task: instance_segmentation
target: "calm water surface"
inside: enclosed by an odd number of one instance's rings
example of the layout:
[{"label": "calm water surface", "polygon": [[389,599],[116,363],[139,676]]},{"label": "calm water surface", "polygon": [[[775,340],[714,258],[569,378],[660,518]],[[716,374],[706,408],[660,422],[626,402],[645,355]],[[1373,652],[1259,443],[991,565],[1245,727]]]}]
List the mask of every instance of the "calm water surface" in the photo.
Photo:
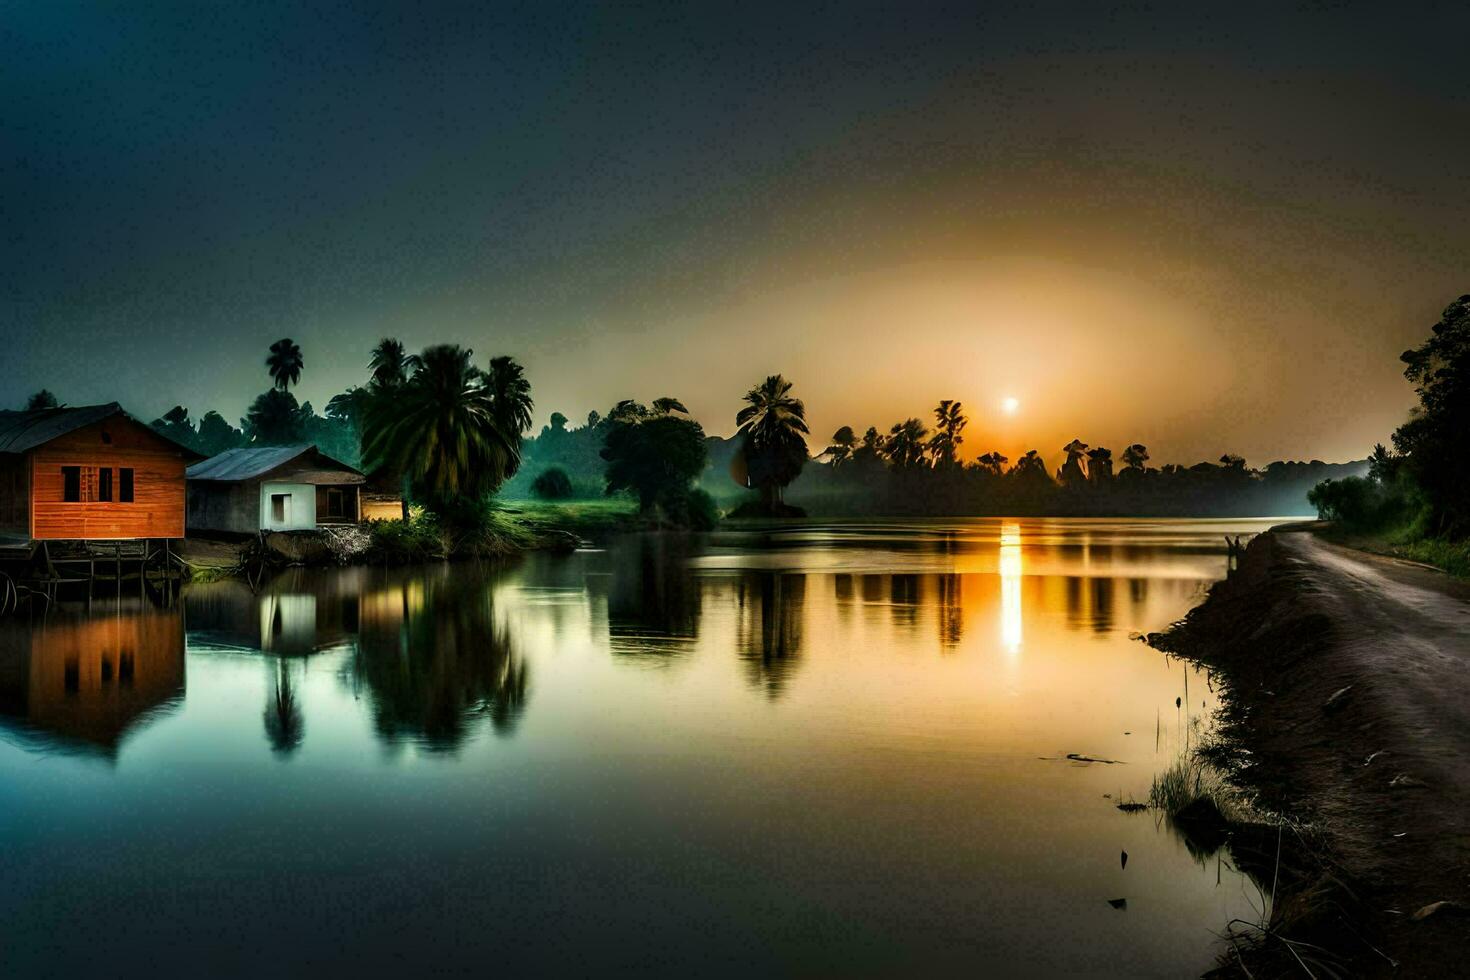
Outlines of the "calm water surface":
[{"label": "calm water surface", "polygon": [[[0,975],[295,975],[463,973],[936,974],[1191,976],[1213,961],[1216,931],[1260,898],[1223,855],[1195,856],[1165,823],[1115,809],[1118,797],[1146,798],[1151,777],[1174,758],[1190,719],[1207,717],[1215,701],[1206,677],[1128,638],[1178,619],[1226,569],[1223,535],[1260,530],[1270,521],[965,521],[805,526],[691,539],[637,535],[567,557],[536,556],[504,569],[468,565],[283,574],[255,595],[238,582],[194,587],[170,607],[115,597],[0,626]],[[1069,763],[1068,752],[1119,763]]]}]

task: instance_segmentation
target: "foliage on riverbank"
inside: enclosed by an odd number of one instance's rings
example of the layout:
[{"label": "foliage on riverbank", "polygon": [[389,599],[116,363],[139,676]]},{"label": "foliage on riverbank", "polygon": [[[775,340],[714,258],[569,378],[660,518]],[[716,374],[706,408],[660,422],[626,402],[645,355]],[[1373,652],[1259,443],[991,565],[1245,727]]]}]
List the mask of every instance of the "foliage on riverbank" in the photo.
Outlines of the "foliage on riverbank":
[{"label": "foliage on riverbank", "polygon": [[409,519],[373,521],[365,525],[369,542],[361,557],[366,564],[405,564],[439,559],[504,557],[534,550],[570,549],[576,547],[581,536],[565,528],[528,520],[520,513],[487,502],[477,506],[457,509],[454,513],[442,516],[424,512]]},{"label": "foliage on riverbank", "polygon": [[1432,531],[1436,524],[1434,507],[1407,468],[1380,446],[1376,451],[1369,476],[1325,481],[1312,489],[1309,498],[1322,519],[1332,521],[1333,526],[1322,532],[1324,537],[1344,546],[1431,565],[1462,578],[1470,578],[1470,538],[1455,539]]},{"label": "foliage on riverbank", "polygon": [[1339,541],[1369,550],[1434,565],[1461,577],[1470,576],[1470,459],[1464,451],[1464,433],[1470,429],[1470,297],[1467,293],[1448,306],[1424,343],[1401,354],[1405,377],[1414,384],[1419,403],[1392,436],[1393,449],[1375,446],[1367,476],[1321,482],[1308,496],[1322,518],[1336,522]]}]

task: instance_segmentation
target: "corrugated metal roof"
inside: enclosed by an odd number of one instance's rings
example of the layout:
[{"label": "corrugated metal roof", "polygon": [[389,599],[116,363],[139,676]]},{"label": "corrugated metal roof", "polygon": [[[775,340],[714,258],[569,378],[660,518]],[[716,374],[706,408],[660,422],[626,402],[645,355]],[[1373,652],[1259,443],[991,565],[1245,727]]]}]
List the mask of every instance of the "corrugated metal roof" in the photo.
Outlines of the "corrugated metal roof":
[{"label": "corrugated metal roof", "polygon": [[269,473],[308,454],[314,455],[331,466],[361,478],[360,471],[325,454],[312,445],[242,448],[229,450],[189,467],[186,472],[187,479],[231,482],[249,480]]},{"label": "corrugated metal roof", "polygon": [[115,416],[121,416],[147,428],[161,439],[178,447],[197,459],[198,453],[148,426],[123,410],[117,402],[91,406],[64,407],[26,411],[0,410],[0,453],[23,453],[78,429]]}]

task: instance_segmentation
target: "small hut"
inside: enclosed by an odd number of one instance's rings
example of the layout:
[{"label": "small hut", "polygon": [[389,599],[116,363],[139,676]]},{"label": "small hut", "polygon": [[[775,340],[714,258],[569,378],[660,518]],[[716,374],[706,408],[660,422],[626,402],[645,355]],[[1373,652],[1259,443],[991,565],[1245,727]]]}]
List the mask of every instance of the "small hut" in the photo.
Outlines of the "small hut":
[{"label": "small hut", "polygon": [[329,456],[312,446],[286,446],[228,450],[187,469],[188,493],[187,525],[189,532],[216,532],[251,534],[263,531],[312,530],[323,526],[356,524],[361,516],[361,490],[366,478],[361,471]]},{"label": "small hut", "polygon": [[170,539],[184,537],[185,467],[201,455],[166,437],[124,412],[116,402],[101,405],[0,412],[0,536],[19,542]]}]

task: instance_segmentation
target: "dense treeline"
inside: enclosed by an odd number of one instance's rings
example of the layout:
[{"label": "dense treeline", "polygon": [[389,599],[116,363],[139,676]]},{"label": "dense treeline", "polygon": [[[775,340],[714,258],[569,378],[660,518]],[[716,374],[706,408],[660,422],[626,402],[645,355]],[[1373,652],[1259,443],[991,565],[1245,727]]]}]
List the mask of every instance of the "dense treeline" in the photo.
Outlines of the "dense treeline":
[{"label": "dense treeline", "polygon": [[[677,398],[620,402],[574,426],[558,411],[534,438],[527,438],[533,406],[530,384],[513,358],[495,357],[482,369],[465,348],[440,344],[411,355],[398,340],[385,339],[372,350],[365,382],[331,398],[322,417],[290,393],[305,368],[300,346],[285,338],[272,345],[265,362],[272,386],[256,397],[237,428],[212,410],[195,422],[181,405],[153,422],[154,428],[209,455],[239,446],[315,443],[322,451],[403,487],[405,496],[437,515],[473,526],[493,495],[563,500],[625,493],[656,523],[711,527],[720,508],[737,515],[1087,515],[1228,516],[1301,514],[1311,487],[1328,480],[1348,489],[1321,493],[1367,493],[1341,481],[1367,471],[1368,464],[1279,461],[1257,470],[1233,453],[1192,465],[1153,465],[1147,447],[1135,442],[1118,452],[1075,439],[1063,448],[1056,469],[1034,448],[1013,461],[993,450],[965,461],[968,420],[961,402],[945,399],[932,411],[933,423],[909,417],[883,431],[842,426],[813,458],[804,407],[789,380],[774,374],[749,389],[735,415],[734,437],[708,436]],[[1398,454],[1381,453],[1373,469],[1377,481],[1392,467],[1414,472],[1415,486],[1446,485],[1446,476],[1425,468],[1423,460],[1445,450],[1424,409],[1395,437]],[[1432,352],[1414,355],[1409,371],[1435,400],[1444,340]],[[55,397],[44,390],[31,397],[32,407],[55,405]]]},{"label": "dense treeline", "polygon": [[[960,459],[968,422],[960,402],[945,399],[936,407],[933,431],[916,417],[894,424],[885,435],[871,427],[859,438],[851,427],[839,428],[828,447],[811,461],[798,434],[805,431],[804,408],[791,395],[790,383],[776,376],[747,393],[741,431],[732,438],[707,438],[709,462],[699,482],[724,509],[750,513],[792,513],[799,510],[816,515],[997,515],[1002,514],[1219,516],[1300,514],[1308,511],[1307,494],[1317,482],[1363,473],[1367,462],[1345,463],[1278,461],[1260,469],[1249,468],[1243,458],[1228,453],[1216,462],[1152,467],[1147,447],[1134,443],[1117,454],[1076,440],[1061,449],[1062,464],[1052,471],[1042,453],[1032,450],[1014,461],[990,451],[967,463]],[[599,494],[605,482],[601,451],[609,419],[594,411],[583,426],[569,427],[560,412],[525,446],[526,476],[506,486],[506,495],[528,496],[535,475],[553,469],[564,475],[577,496]],[[755,421],[765,419],[782,424],[782,432],[761,444],[774,460],[751,449]]]},{"label": "dense treeline", "polygon": [[1448,567],[1461,574],[1470,574],[1470,454],[1466,454],[1466,434],[1470,432],[1470,297],[1467,293],[1448,306],[1424,343],[1401,354],[1405,377],[1414,385],[1419,403],[1392,436],[1393,449],[1376,446],[1366,476],[1322,482],[1310,496],[1321,517],[1337,521],[1351,532],[1377,535],[1394,550]]}]

